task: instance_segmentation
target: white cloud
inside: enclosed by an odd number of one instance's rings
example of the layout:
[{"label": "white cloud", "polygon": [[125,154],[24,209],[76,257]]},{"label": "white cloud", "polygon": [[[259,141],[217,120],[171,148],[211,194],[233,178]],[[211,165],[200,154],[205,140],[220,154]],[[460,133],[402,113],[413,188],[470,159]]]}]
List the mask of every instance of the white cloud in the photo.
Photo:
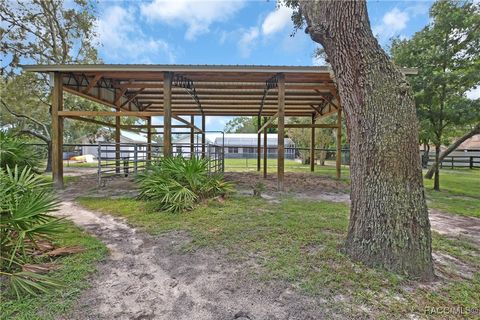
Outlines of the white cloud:
[{"label": "white cloud", "polygon": [[409,19],[409,17],[407,13],[399,10],[398,8],[394,8],[394,9],[386,13],[383,18],[383,23],[386,27],[390,28],[394,31],[400,31],[406,28],[406,25]]},{"label": "white cloud", "polygon": [[399,32],[405,29],[410,18],[408,11],[402,11],[397,8],[395,8],[385,13],[380,24],[373,27],[373,32],[379,39],[383,40],[387,40]]},{"label": "white cloud", "polygon": [[255,44],[255,40],[259,37],[259,29],[256,27],[252,27],[248,29],[243,31],[237,44],[238,47],[240,52],[240,55],[245,58],[249,56]]},{"label": "white cloud", "polygon": [[291,18],[293,10],[287,7],[281,6],[276,10],[269,13],[266,17],[262,25],[262,33],[265,35],[269,35],[275,33],[284,29],[285,27],[293,24]]},{"label": "white cloud", "polygon": [[[291,19],[292,9],[282,6],[269,13],[265,18],[261,26],[253,26],[249,28],[242,28],[229,32],[223,31],[220,35],[219,41],[221,45],[229,38],[233,38],[238,39],[237,46],[240,55],[243,59],[249,57],[252,51],[256,46],[258,41],[262,38],[266,39],[268,37],[285,29],[287,26],[292,25]],[[290,43],[296,39],[289,37],[281,42],[284,50],[288,51],[298,47]]]},{"label": "white cloud", "polygon": [[178,0],[153,0],[152,2],[140,5],[142,15],[153,21],[159,21],[174,25],[183,24],[187,26],[187,30],[185,36],[187,40],[192,40],[199,35],[208,32],[209,28],[212,23],[227,20],[244,6],[244,2],[240,0],[228,1],[222,1]]},{"label": "white cloud", "polygon": [[480,86],[478,86],[472,89],[467,92],[466,93],[466,97],[469,99],[473,100],[480,99]]},{"label": "white cloud", "polygon": [[[99,41],[103,46],[101,52],[108,56],[109,60],[118,61],[127,61],[130,63],[159,63],[166,62],[173,63],[175,60],[173,50],[168,43],[161,39],[148,37],[141,32],[141,27],[137,24],[134,13],[136,9],[131,7],[127,9],[119,6],[112,6],[105,10],[105,14],[99,19],[97,26],[97,37]],[[151,61],[153,57],[156,61]],[[160,61],[163,59],[167,61]]]}]

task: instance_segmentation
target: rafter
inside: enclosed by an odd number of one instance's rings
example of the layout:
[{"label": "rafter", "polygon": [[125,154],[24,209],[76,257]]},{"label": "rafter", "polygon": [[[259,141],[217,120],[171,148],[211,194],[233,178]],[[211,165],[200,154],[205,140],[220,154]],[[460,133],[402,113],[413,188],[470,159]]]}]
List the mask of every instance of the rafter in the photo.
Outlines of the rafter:
[{"label": "rafter", "polygon": [[88,93],[97,83],[102,77],[102,74],[96,74],[93,79],[90,81],[89,82],[87,86],[83,91],[83,93],[88,94]]},{"label": "rafter", "polygon": [[136,92],[128,97],[126,101],[125,101],[119,106],[122,107],[123,107],[135,99],[139,94],[145,90],[145,88],[142,88]]}]

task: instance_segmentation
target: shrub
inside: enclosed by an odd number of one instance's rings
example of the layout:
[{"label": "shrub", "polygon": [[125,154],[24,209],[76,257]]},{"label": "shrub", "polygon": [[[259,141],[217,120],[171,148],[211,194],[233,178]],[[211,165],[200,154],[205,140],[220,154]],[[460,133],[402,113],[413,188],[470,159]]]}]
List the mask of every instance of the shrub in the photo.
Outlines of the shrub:
[{"label": "shrub", "polygon": [[224,196],[233,191],[233,185],[224,181],[220,174],[208,174],[208,160],[195,157],[191,159],[186,159],[180,156],[175,157],[169,157],[162,159],[148,167],[144,173],[139,174],[138,179],[140,190],[140,198],[151,200],[157,209],[169,212],[179,212],[192,209],[199,201],[218,196]]},{"label": "shrub", "polygon": [[52,235],[62,231],[63,226],[59,219],[53,217],[49,213],[56,210],[58,203],[53,196],[49,184],[40,176],[35,175],[28,166],[20,170],[18,165],[12,170],[7,165],[6,169],[0,169],[0,275],[9,280],[11,287],[19,298],[24,293],[34,294],[47,291],[53,287],[61,285],[47,276],[21,270],[24,265],[35,261],[34,255],[39,251],[39,243],[50,240]]},{"label": "shrub", "polygon": [[34,171],[36,171],[41,161],[40,155],[35,151],[33,147],[27,144],[24,139],[21,138],[10,133],[0,131],[0,169],[6,169],[7,166],[13,169],[16,165],[21,170],[26,167],[30,167]]}]

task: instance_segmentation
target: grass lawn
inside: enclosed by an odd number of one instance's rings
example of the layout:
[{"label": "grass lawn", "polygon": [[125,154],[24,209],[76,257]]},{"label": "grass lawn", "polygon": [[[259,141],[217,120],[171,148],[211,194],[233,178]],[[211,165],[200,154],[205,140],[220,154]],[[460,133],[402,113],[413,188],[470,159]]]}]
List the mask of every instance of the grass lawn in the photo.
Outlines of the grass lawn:
[{"label": "grass lawn", "polygon": [[[72,183],[76,182],[81,177],[77,176],[70,176],[66,175],[62,178],[64,179],[64,184],[65,186]],[[53,181],[52,173],[45,173],[41,176],[46,180],[44,181],[52,183]]]},{"label": "grass lawn", "polygon": [[65,232],[57,236],[55,243],[57,247],[66,246],[81,246],[85,248],[85,252],[72,255],[54,260],[61,265],[61,269],[48,273],[51,277],[60,281],[67,285],[51,293],[37,296],[32,296],[17,300],[8,292],[2,293],[0,319],[23,319],[27,320],[36,319],[54,319],[66,314],[71,307],[82,290],[88,287],[87,279],[95,270],[95,263],[103,259],[107,253],[107,249],[100,241],[95,238],[90,236],[76,227],[71,222],[66,222],[67,226]]},{"label": "grass lawn", "polygon": [[440,172],[440,187],[441,191],[438,192],[433,190],[433,180],[425,179],[424,182],[427,193],[427,198],[429,202],[429,207],[435,208],[445,212],[480,218],[480,170],[476,169],[442,169]]},{"label": "grass lawn", "polygon": [[155,235],[174,230],[187,230],[194,239],[184,250],[189,251],[204,247],[222,247],[227,249],[228,257],[234,261],[253,258],[262,268],[250,270],[260,280],[268,281],[276,279],[290,282],[306,293],[328,300],[332,311],[357,317],[368,315],[375,318],[404,318],[412,312],[423,315],[426,306],[458,306],[469,307],[478,306],[480,287],[480,249],[459,240],[451,240],[437,234],[434,235],[434,250],[449,254],[466,263],[477,271],[473,280],[465,280],[459,277],[435,289],[418,286],[415,282],[385,271],[371,269],[351,261],[340,252],[348,222],[348,207],[343,204],[326,202],[300,201],[285,197],[279,204],[251,197],[234,196],[223,203],[211,201],[190,212],[181,214],[154,213],[147,202],[127,199],[78,198],[79,203],[90,209],[124,217],[133,225]]},{"label": "grass lawn", "polygon": [[[224,161],[225,171],[256,171],[257,166],[256,163],[256,159],[238,159],[226,158]],[[285,171],[298,172],[310,172],[310,164],[302,164],[301,162],[294,160],[285,159]],[[315,165],[315,171],[319,170],[321,172],[325,167],[327,172],[333,171],[335,173],[335,161],[325,161],[326,166]],[[277,172],[277,159],[268,159],[267,166],[269,172]],[[347,170],[349,166],[342,166],[342,170],[346,168]],[[263,158],[261,163],[261,167],[263,171]]]},{"label": "grass lawn", "polygon": [[[443,212],[475,217],[480,217],[480,170],[476,169],[442,169],[440,172],[440,183],[441,191],[437,192],[433,190],[433,180],[424,179],[425,188],[429,207],[443,211]],[[225,159],[225,171],[256,171],[256,159],[248,159],[248,168],[244,159]],[[334,162],[327,161],[325,166],[316,165],[314,174],[336,178],[336,171]],[[310,166],[291,160],[285,160],[285,171],[290,172],[310,172]],[[348,166],[342,166],[342,181],[349,182],[350,171]],[[268,172],[276,172],[276,159],[269,159],[268,164]]]}]

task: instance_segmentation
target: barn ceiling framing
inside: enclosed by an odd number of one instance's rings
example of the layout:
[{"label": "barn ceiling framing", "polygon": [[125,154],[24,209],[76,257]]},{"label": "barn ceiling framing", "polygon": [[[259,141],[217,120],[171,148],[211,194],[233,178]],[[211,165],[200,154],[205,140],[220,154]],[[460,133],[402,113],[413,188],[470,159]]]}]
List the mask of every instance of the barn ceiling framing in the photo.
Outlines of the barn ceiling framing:
[{"label": "barn ceiling framing", "polygon": [[321,117],[337,111],[336,91],[330,69],[325,67],[259,66],[213,66],[191,65],[37,65],[24,67],[25,71],[42,72],[61,72],[65,91],[66,91],[120,110],[147,112],[163,115],[164,91],[164,72],[172,72],[174,76],[172,84],[171,109],[173,115],[240,116],[272,116],[278,111],[277,88],[275,84],[277,74],[283,74],[285,78],[285,116],[312,116]]}]

